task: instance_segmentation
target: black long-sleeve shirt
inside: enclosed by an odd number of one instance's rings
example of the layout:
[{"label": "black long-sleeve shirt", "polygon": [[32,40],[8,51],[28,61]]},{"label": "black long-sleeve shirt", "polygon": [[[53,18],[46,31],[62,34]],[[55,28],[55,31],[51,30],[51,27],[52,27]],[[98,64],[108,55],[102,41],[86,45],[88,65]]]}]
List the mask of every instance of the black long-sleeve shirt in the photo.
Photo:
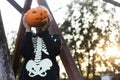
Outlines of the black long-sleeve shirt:
[{"label": "black long-sleeve shirt", "polygon": [[59,67],[56,60],[56,56],[59,55],[60,51],[61,41],[59,36],[57,35],[55,35],[51,36],[48,31],[49,30],[45,30],[44,32],[34,35],[33,36],[32,32],[26,32],[26,33],[22,41],[21,46],[21,53],[25,60],[25,62],[22,69],[20,77],[20,80],[58,80],[59,78]]}]

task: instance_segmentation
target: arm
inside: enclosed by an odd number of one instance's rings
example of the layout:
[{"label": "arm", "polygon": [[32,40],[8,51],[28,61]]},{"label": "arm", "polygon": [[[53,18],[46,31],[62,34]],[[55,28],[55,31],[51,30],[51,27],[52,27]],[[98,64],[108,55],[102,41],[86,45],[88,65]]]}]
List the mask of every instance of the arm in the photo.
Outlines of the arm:
[{"label": "arm", "polygon": [[49,31],[47,29],[39,35],[42,35],[39,37],[42,37],[45,43],[48,50],[49,53],[50,51],[50,55],[53,57],[55,57],[60,54],[61,43],[60,36],[56,35],[51,36],[49,33]]},{"label": "arm", "polygon": [[60,35],[54,34],[56,35],[51,36],[55,46],[54,46],[57,52],[58,52],[57,55],[59,55],[61,51],[61,40]]},{"label": "arm", "polygon": [[20,50],[21,48],[21,53],[23,57],[28,59],[31,58],[32,54],[33,54],[33,50],[32,37],[31,27],[27,25],[27,23],[25,21],[25,14],[23,17],[23,24],[26,30],[25,36],[23,38],[21,43],[21,47]]},{"label": "arm", "polygon": [[33,55],[33,50],[34,50],[32,42],[32,33],[30,32],[26,32],[26,33],[22,40],[21,45],[21,52],[22,56],[26,59],[30,59]]}]

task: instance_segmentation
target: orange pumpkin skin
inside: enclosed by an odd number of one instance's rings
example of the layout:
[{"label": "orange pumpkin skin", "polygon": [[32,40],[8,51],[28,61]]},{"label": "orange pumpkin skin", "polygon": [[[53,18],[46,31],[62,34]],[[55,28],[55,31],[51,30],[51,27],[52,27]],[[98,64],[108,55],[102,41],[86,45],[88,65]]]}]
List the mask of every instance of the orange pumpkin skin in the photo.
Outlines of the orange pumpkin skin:
[{"label": "orange pumpkin skin", "polygon": [[25,20],[27,24],[31,27],[38,27],[47,23],[49,17],[49,13],[47,9],[44,7],[36,7],[38,8],[33,8],[28,10],[25,15]]}]

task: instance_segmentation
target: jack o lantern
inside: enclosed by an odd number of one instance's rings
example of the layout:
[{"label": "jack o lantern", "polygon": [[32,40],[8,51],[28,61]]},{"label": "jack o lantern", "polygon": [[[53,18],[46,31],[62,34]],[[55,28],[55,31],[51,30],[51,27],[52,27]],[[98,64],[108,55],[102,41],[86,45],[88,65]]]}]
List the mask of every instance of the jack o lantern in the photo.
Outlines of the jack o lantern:
[{"label": "jack o lantern", "polygon": [[41,6],[39,7],[30,9],[26,12],[25,16],[25,20],[27,24],[31,27],[37,27],[45,25],[47,23],[49,16],[50,15],[48,11],[45,7]]}]

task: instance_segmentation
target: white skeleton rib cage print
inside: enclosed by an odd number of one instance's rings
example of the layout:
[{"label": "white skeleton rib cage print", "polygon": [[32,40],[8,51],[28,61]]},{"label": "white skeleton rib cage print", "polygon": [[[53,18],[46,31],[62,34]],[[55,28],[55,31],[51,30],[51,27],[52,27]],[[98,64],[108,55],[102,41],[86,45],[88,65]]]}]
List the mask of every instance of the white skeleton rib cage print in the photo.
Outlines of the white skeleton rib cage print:
[{"label": "white skeleton rib cage print", "polygon": [[50,55],[49,54],[47,51],[46,46],[42,38],[38,37],[33,37],[35,38],[32,38],[34,48],[34,52],[35,56],[34,60],[29,60],[26,65],[26,70],[28,71],[28,75],[31,77],[34,77],[38,75],[42,77],[45,77],[47,74],[47,72],[45,71],[50,70],[50,68],[51,68],[53,64],[51,60],[47,58],[42,59],[41,56],[42,58],[42,53],[43,51],[46,55]]}]

